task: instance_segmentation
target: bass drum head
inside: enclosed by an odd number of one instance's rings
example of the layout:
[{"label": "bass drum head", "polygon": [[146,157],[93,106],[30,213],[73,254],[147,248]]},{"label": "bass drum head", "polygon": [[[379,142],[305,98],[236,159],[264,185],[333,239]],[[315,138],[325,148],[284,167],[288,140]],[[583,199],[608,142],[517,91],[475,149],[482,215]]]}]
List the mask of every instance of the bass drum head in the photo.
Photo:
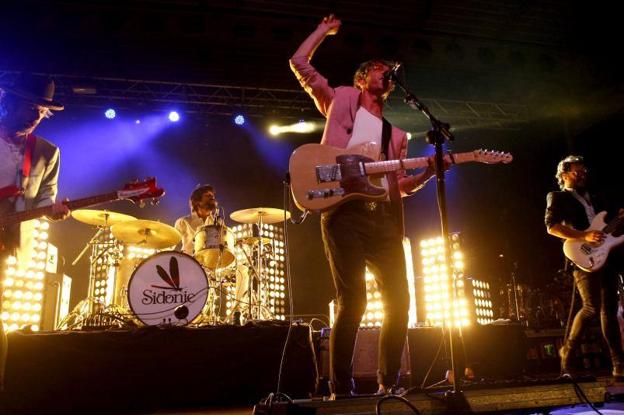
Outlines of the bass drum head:
[{"label": "bass drum head", "polygon": [[139,320],[146,325],[185,325],[196,319],[205,305],[208,294],[208,282],[203,268],[194,258],[181,252],[169,251],[164,251],[147,258],[138,266],[131,276],[128,286],[128,303],[132,311]]}]

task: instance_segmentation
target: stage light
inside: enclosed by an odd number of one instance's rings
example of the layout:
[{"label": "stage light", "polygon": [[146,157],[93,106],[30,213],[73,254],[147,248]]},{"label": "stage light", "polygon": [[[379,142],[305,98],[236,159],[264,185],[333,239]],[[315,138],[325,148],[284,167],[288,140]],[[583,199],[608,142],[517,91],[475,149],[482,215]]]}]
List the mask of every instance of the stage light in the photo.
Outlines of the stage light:
[{"label": "stage light", "polygon": [[239,126],[245,125],[244,124],[246,120],[244,116],[240,114],[237,114],[234,119],[234,123]]},{"label": "stage light", "polygon": [[409,132],[407,132],[406,135],[408,141],[412,139],[413,137],[413,135]]},{"label": "stage light", "polygon": [[484,324],[492,323],[494,315],[489,283],[468,277],[464,277],[465,257],[461,250],[461,237],[459,233],[453,233],[450,238],[451,242],[451,255],[454,267],[456,292],[455,301],[452,291],[453,283],[445,260],[443,238],[439,237],[434,239],[424,240],[420,242],[424,279],[426,321],[430,324],[436,326],[466,326],[473,323]]},{"label": "stage light", "polygon": [[180,120],[180,116],[178,112],[176,111],[171,111],[168,116],[169,121],[173,122],[177,122]]},{"label": "stage light", "polygon": [[138,120],[135,120],[135,124],[140,124],[141,123],[140,119],[136,119]]},{"label": "stage light", "polygon": [[[287,296],[287,290],[285,276],[286,263],[284,254],[285,250],[283,228],[277,224],[263,224],[261,228],[254,224],[240,224],[232,227],[232,231],[236,240],[242,240],[261,237],[265,242],[265,254],[268,260],[266,264],[262,269],[262,282],[258,288],[259,294],[262,301],[261,312],[268,318],[286,320],[288,316]],[[235,246],[234,250],[238,263],[245,263],[257,253],[257,244],[247,244],[243,243]],[[226,300],[234,304],[236,300],[235,285],[225,287]],[[225,310],[228,317],[231,313],[231,308]]]},{"label": "stage light", "polygon": [[116,116],[116,112],[114,109],[110,108],[106,110],[104,114],[107,119],[114,119]]},{"label": "stage light", "polygon": [[[4,298],[0,312],[4,324],[7,331],[16,330],[25,323],[30,322],[38,323],[41,319],[44,285],[42,281],[45,264],[51,260],[50,255],[54,250],[53,246],[47,242],[49,224],[42,219],[32,221],[32,232],[33,238],[30,245],[31,257],[38,260],[24,261],[20,263],[15,256],[10,256],[6,262],[4,282]],[[33,331],[38,331],[39,325],[32,327]]]},{"label": "stage light", "polygon": [[320,124],[313,122],[306,122],[301,120],[298,122],[293,124],[280,126],[276,125],[271,125],[269,128],[269,133],[273,136],[277,136],[284,133],[298,133],[302,134],[309,133],[320,130]]}]

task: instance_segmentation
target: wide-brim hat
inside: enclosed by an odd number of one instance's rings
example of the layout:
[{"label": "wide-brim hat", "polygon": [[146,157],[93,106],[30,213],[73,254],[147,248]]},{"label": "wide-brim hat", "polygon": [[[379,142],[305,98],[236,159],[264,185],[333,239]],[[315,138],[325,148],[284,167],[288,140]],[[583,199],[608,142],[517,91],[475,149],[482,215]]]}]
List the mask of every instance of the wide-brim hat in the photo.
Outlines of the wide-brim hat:
[{"label": "wide-brim hat", "polygon": [[51,110],[59,111],[64,109],[64,104],[54,100],[55,86],[54,80],[47,76],[24,73],[20,73],[11,84],[0,84],[0,88],[6,92],[19,97],[25,100],[50,109]]}]

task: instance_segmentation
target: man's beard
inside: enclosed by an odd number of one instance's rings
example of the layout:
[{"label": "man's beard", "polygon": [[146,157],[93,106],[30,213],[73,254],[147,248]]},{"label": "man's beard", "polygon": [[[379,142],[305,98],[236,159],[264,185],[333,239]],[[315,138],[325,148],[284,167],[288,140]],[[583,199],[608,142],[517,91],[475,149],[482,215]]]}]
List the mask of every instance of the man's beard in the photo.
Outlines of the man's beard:
[{"label": "man's beard", "polygon": [[216,200],[212,201],[211,201],[203,203],[199,205],[200,207],[206,210],[216,210],[217,206],[217,204]]}]

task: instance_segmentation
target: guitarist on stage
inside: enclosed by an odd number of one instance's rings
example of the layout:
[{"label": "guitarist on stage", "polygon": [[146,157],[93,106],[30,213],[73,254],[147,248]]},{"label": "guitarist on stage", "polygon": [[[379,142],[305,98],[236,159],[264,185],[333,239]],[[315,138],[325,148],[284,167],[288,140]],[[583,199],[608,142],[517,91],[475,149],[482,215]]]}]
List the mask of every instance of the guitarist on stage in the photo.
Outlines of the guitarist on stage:
[{"label": "guitarist on stage", "polygon": [[[617,320],[618,300],[618,274],[624,270],[624,244],[611,251],[605,266],[596,272],[586,272],[575,266],[573,273],[575,282],[582,301],[582,307],[575,316],[568,337],[560,351],[562,373],[569,374],[572,370],[571,363],[574,351],[581,341],[581,337],[592,317],[599,311],[602,331],[609,348],[613,368],[612,373],[614,377],[624,377],[624,356],[619,325]],[[579,239],[591,243],[602,242],[605,238],[604,232],[597,230],[586,230],[598,212],[596,198],[590,196],[587,187],[588,173],[582,157],[569,155],[558,164],[556,178],[561,190],[548,193],[545,220],[548,233],[563,239]],[[620,209],[619,215],[624,215],[624,210]]]},{"label": "guitarist on stage", "polygon": [[[51,116],[53,111],[63,110],[63,105],[54,100],[54,82],[46,77],[22,74],[10,85],[0,85],[0,214],[25,210],[48,205],[54,205],[52,220],[63,219],[69,215],[69,209],[61,202],[55,202],[57,191],[57,181],[59,169],[59,149],[49,142],[32,134],[42,119]],[[19,224],[12,229],[0,229],[0,282],[4,279],[3,273],[7,256],[16,252],[20,246],[30,246],[25,242],[30,232],[24,232],[20,242]],[[0,324],[0,389],[2,388],[6,355],[6,338],[2,324]]]},{"label": "guitarist on stage", "polygon": [[[386,174],[380,183],[388,190],[388,198],[382,202],[350,201],[321,216],[322,237],[336,288],[337,312],[330,338],[330,388],[333,398],[355,394],[352,360],[357,333],[367,302],[365,283],[365,265],[372,270],[382,294],[384,317],[380,338],[378,379],[380,393],[387,393],[397,386],[401,355],[406,337],[408,319],[409,297],[402,240],[404,234],[402,197],[412,194],[433,177],[435,169],[432,158],[429,167],[420,174],[408,176],[404,170]],[[388,159],[406,158],[407,149],[406,133],[383,119],[383,104],[395,85],[385,75],[395,63],[382,60],[372,60],[361,64],[354,76],[354,86],[333,87],[310,63],[314,52],[327,36],[337,34],[342,22],[330,14],[323,19],[317,27],[303,42],[290,60],[290,66],[301,85],[312,98],[321,114],[327,118],[321,143],[340,148],[347,148],[369,141],[376,141]]]}]

